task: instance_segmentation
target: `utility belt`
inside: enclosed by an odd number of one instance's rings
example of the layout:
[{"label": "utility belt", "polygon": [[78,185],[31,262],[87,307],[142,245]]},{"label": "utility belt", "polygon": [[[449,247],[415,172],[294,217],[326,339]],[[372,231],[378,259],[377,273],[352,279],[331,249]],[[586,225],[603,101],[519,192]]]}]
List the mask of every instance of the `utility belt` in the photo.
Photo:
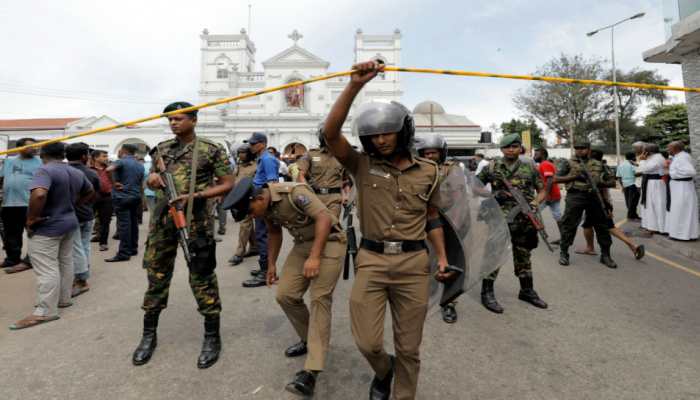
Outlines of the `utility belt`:
[{"label": "utility belt", "polygon": [[341,188],[321,188],[313,187],[314,192],[317,194],[323,195],[332,194],[340,194],[341,192]]},{"label": "utility belt", "polygon": [[375,241],[363,238],[359,247],[376,253],[392,255],[418,251],[427,249],[427,246],[424,240],[389,241]]},{"label": "utility belt", "polygon": [[692,177],[688,177],[686,178],[675,178],[677,179],[671,178],[672,181],[693,181],[694,178]]}]

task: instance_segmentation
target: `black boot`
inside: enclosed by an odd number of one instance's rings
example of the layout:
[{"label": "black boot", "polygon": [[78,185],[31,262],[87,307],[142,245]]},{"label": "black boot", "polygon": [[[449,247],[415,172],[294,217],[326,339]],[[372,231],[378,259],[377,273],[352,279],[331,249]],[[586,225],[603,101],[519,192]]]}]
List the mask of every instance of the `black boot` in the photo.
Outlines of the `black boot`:
[{"label": "black boot", "polygon": [[146,364],[150,359],[157,345],[157,336],[156,332],[159,318],[159,313],[148,313],[144,315],[143,326],[144,324],[142,338],[132,357],[132,363],[137,366]]},{"label": "black boot", "polygon": [[483,306],[490,311],[499,314],[504,312],[504,310],[500,304],[496,301],[494,290],[494,280],[484,279],[482,283],[481,301]]},{"label": "black boot", "polygon": [[315,385],[316,380],[317,372],[313,371],[302,370],[296,374],[294,379],[291,383],[287,384],[285,388],[288,392],[301,396],[309,397],[313,396]]},{"label": "black boot", "polygon": [[562,266],[566,266],[570,265],[570,260],[568,250],[568,248],[560,248],[560,252],[559,263]]},{"label": "black boot", "polygon": [[532,277],[524,277],[520,278],[521,290],[520,290],[518,298],[523,301],[527,302],[538,308],[546,309],[548,306],[538,295],[533,286],[533,281]]},{"label": "black boot", "polygon": [[450,303],[442,307],[442,315],[444,322],[449,323],[454,323],[456,322],[458,317],[456,312],[455,303]]},{"label": "black boot", "polygon": [[600,262],[605,265],[609,268],[613,269],[617,268],[617,265],[615,261],[611,258],[610,254],[609,249],[601,249],[601,253]]},{"label": "black boot", "polygon": [[220,326],[220,318],[218,316],[205,319],[204,326],[205,330],[202,348],[197,364],[197,368],[204,369],[209,367],[217,362],[221,349]]},{"label": "black boot", "polygon": [[370,400],[390,400],[392,380],[394,376],[395,364],[395,357],[390,355],[390,369],[382,379],[378,378],[376,374],[371,384],[369,396]]}]

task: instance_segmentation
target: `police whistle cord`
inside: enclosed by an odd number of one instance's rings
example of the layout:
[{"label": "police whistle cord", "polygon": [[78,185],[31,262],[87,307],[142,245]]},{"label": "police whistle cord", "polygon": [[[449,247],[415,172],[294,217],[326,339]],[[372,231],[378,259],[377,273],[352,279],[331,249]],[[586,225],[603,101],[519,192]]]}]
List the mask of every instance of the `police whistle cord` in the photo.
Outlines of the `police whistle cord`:
[{"label": "police whistle cord", "polygon": [[[224,98],[165,113],[158,114],[113,125],[107,126],[43,141],[3,151],[0,151],[0,155],[6,155],[20,152],[28,148],[39,147],[49,144],[96,134],[131,126],[181,113],[185,113],[215,106],[234,102],[289,88],[350,75],[355,71],[349,70],[297,81],[236,96]],[[617,82],[601,80],[594,80],[541,76],[503,74],[454,70],[394,67],[386,66],[383,71],[463,76],[538,81],[551,83],[623,87],[653,90],[691,92],[700,93],[700,88],[679,87],[629,82]]]}]

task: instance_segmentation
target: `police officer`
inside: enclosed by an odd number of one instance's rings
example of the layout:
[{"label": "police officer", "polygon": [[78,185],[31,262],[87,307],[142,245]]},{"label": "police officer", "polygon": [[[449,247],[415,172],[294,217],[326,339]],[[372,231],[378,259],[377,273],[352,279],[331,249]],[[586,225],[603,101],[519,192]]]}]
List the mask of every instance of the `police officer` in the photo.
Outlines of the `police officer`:
[{"label": "police officer", "polygon": [[566,266],[570,264],[568,249],[573,243],[583,212],[586,211],[586,217],[594,229],[601,249],[600,262],[610,268],[616,268],[617,265],[610,255],[612,241],[609,229],[609,219],[608,212],[598,199],[590,182],[585,178],[584,170],[587,170],[591,178],[599,191],[605,188],[615,187],[615,177],[600,161],[590,157],[590,142],[577,142],[574,146],[575,155],[562,169],[559,175],[555,177],[555,183],[565,183],[567,191],[565,211],[561,221],[561,240],[559,265]]},{"label": "police officer", "polygon": [[[519,134],[507,134],[501,139],[500,146],[503,156],[493,161],[476,176],[485,185],[490,183],[495,197],[508,221],[513,252],[514,272],[519,279],[521,287],[518,298],[539,308],[547,308],[547,304],[539,296],[533,287],[533,281],[531,261],[531,251],[537,247],[538,243],[537,231],[533,225],[522,212],[516,213],[517,202],[508,189],[505,181],[509,182],[513,188],[519,190],[530,203],[533,211],[538,209],[539,204],[545,199],[546,193],[540,176],[533,161],[520,157],[522,142]],[[481,298],[483,306],[494,313],[503,313],[503,308],[496,300],[494,290],[494,283],[500,270],[496,270],[483,280]]]},{"label": "police officer", "polygon": [[[179,197],[175,200],[191,206],[191,219],[189,223],[190,249],[196,255],[190,264],[189,281],[200,312],[204,317],[204,341],[197,364],[198,368],[208,368],[218,360],[221,347],[219,331],[221,305],[215,268],[215,258],[214,225],[210,216],[212,203],[206,200],[228,193],[233,186],[229,160],[222,146],[196,135],[197,111],[190,111],[171,115],[167,118],[175,138],[159,143],[151,152],[154,163],[147,181],[148,186],[156,192],[156,206],[150,221],[143,266],[147,270],[148,284],[142,307],[145,312],[143,336],[133,355],[133,365],[141,365],[147,363],[155,350],[157,342],[156,331],[159,314],[167,305],[169,289],[178,245],[176,228],[168,212],[168,199],[162,189],[165,185],[158,172],[171,172]],[[187,102],[176,102],[166,106],[164,113],[191,107]],[[191,182],[192,175],[196,175],[195,182]]]},{"label": "police officer", "polygon": [[[370,400],[389,399],[394,375],[395,379],[393,398],[397,400],[415,399],[420,361],[419,351],[428,304],[430,268],[425,239],[429,239],[436,250],[439,268],[438,279],[449,279],[449,273],[443,272],[448,264],[444,244],[444,235],[439,216],[438,167],[434,162],[411,155],[412,143],[415,131],[414,122],[409,111],[399,103],[368,103],[354,115],[353,129],[360,139],[363,149],[362,153],[355,151],[341,132],[352,103],[363,86],[384,69],[378,62],[365,62],[353,66],[354,71],[350,81],[331,109],[323,130],[328,149],[355,179],[358,198],[358,214],[363,237],[356,261],[356,274],[350,298],[351,327],[357,346],[373,368],[375,375],[370,388]],[[383,346],[384,321],[387,301],[391,309],[396,357],[388,355]]]},{"label": "police officer", "polygon": [[297,165],[299,169],[297,180],[299,182],[309,183],[315,193],[332,213],[336,218],[340,218],[343,194],[342,196],[344,168],[329,152],[322,134],[322,129],[319,129],[318,134],[320,145],[318,149],[312,149],[297,161]]},{"label": "police officer", "polygon": [[[297,357],[308,353],[304,367],[286,387],[288,391],[303,396],[312,396],[317,376],[324,368],[325,360],[330,341],[332,296],[341,272],[345,253],[345,237],[337,219],[313,192],[311,187],[302,183],[269,183],[261,188],[255,189],[251,179],[243,179],[232,193],[224,206],[233,208],[236,219],[240,219],[249,214],[256,218],[265,218],[268,229],[268,256],[267,285],[271,285],[277,280],[276,263],[283,240],[281,226],[285,227],[294,239],[294,245],[285,261],[277,292],[276,298],[302,341],[286,349],[285,356]],[[303,297],[307,289],[310,293],[310,308],[304,302]]]},{"label": "police officer", "polygon": [[[452,159],[447,159],[448,146],[446,141],[440,134],[431,134],[431,135],[423,137],[416,141],[416,149],[419,156],[423,157],[435,162],[439,165],[440,183],[442,184],[445,177],[449,175],[453,168],[460,168],[459,163]],[[455,307],[456,302],[451,302],[442,307],[442,314],[443,320],[447,323],[456,323],[458,316]]]},{"label": "police officer", "polygon": [[[228,262],[234,266],[241,263],[245,257],[253,256],[258,254],[257,243],[255,239],[254,222],[252,217],[247,217],[239,223],[238,245],[233,257]],[[237,167],[234,173],[234,178],[236,183],[240,182],[243,178],[251,178],[255,176],[257,164],[255,162],[254,156],[248,144],[242,144],[236,149],[237,157]],[[249,249],[247,254],[245,251],[249,243]]]}]

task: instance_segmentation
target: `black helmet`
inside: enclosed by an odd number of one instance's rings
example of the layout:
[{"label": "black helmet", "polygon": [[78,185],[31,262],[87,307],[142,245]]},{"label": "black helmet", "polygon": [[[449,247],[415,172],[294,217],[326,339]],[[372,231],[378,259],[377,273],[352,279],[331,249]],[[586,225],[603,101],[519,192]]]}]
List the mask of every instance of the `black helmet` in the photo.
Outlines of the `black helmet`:
[{"label": "black helmet", "polygon": [[250,161],[254,159],[254,155],[251,149],[249,144],[245,143],[238,145],[235,150],[236,152],[235,156],[237,157],[238,153],[245,152],[246,152],[248,157],[248,161]]},{"label": "black helmet", "polygon": [[430,135],[418,137],[415,141],[415,147],[417,151],[419,156],[424,157],[424,151],[428,149],[436,149],[440,151],[440,158],[439,162],[440,164],[444,163],[447,157],[447,153],[448,147],[447,143],[443,136],[439,134],[430,134]]},{"label": "black helmet", "polygon": [[413,118],[409,110],[400,103],[393,101],[389,103],[372,102],[362,105],[358,111],[353,123],[353,133],[359,137],[365,152],[372,154],[377,153],[371,141],[371,136],[389,133],[398,133],[397,151],[410,151],[413,146],[413,140],[415,133],[415,126]]}]

